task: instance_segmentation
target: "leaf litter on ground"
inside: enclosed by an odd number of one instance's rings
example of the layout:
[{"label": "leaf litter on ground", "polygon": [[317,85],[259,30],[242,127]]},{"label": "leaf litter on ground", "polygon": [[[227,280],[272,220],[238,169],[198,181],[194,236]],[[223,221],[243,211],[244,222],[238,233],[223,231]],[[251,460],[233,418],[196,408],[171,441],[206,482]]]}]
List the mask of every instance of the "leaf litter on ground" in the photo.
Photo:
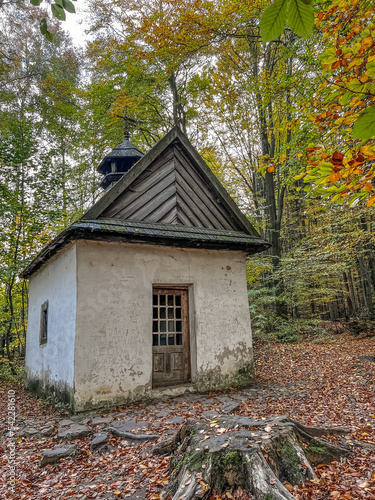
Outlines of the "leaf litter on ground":
[{"label": "leaf litter on ground", "polygon": [[[375,353],[375,338],[358,339],[346,334],[332,336],[330,343],[318,344],[308,340],[295,344],[283,344],[266,341],[255,341],[254,348],[256,363],[256,383],[248,389],[233,388],[204,395],[186,395],[162,401],[134,404],[111,410],[94,413],[90,417],[104,417],[116,420],[135,418],[148,424],[149,428],[135,431],[157,433],[164,439],[176,432],[182,423],[171,423],[172,417],[197,418],[201,416],[213,424],[212,431],[224,432],[211,417],[205,417],[204,412],[219,412],[223,402],[233,400],[240,403],[235,413],[256,419],[283,414],[307,426],[350,427],[350,433],[343,437],[329,436],[332,442],[344,444],[362,443],[370,449],[354,447],[350,457],[314,468],[319,481],[307,481],[299,486],[285,485],[297,500],[347,500],[364,499],[375,500],[375,450],[375,411],[375,363],[362,358]],[[0,498],[49,500],[66,498],[83,499],[99,498],[162,499],[162,492],[168,482],[171,457],[156,457],[151,454],[153,444],[146,442],[133,446],[121,437],[110,437],[108,450],[101,453],[89,451],[92,435],[72,442],[78,445],[79,454],[41,469],[39,463],[43,450],[55,447],[57,443],[53,436],[37,437],[21,436],[21,430],[30,422],[49,422],[57,429],[58,423],[64,416],[51,406],[45,406],[35,397],[25,392],[21,386],[13,383],[2,383],[0,390],[3,430],[0,447],[4,467],[6,471],[9,441],[6,437],[8,389],[16,390],[16,480],[14,493],[10,490],[8,476],[5,472],[0,479]],[[211,499],[251,499],[244,491],[239,488],[219,495],[213,494]],[[92,426],[92,433],[98,432],[97,426]]]}]

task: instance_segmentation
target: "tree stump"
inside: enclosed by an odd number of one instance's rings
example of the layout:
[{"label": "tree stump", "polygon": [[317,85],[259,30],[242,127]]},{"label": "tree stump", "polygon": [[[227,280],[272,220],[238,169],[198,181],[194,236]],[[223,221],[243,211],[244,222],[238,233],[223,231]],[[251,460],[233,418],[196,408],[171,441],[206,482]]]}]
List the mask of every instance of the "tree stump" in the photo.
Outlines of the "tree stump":
[{"label": "tree stump", "polygon": [[155,454],[173,454],[171,462],[171,476],[167,490],[163,494],[165,498],[190,500],[196,498],[209,498],[213,493],[220,494],[227,490],[234,490],[240,487],[257,500],[296,500],[282,483],[286,481],[292,485],[301,484],[307,478],[316,479],[312,466],[329,462],[334,458],[339,458],[349,454],[351,450],[322,441],[318,437],[332,433],[349,433],[350,429],[338,428],[314,428],[306,427],[284,416],[255,421],[245,417],[236,416],[218,417],[210,422],[190,419],[185,423],[175,436],[156,445],[153,450]]}]

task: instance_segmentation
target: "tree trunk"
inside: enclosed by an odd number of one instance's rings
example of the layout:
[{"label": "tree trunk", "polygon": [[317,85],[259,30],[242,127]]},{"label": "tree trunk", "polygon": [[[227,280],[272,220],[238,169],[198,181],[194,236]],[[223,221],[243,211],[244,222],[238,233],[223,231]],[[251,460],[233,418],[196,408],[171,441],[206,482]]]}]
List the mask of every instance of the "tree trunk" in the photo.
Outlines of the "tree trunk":
[{"label": "tree trunk", "polygon": [[[275,174],[266,170],[264,177],[264,189],[265,203],[264,208],[266,223],[266,238],[272,245],[270,250],[274,272],[273,285],[275,289],[276,299],[276,312],[278,316],[287,318],[288,314],[287,308],[285,303],[281,297],[284,291],[284,283],[280,272],[281,258],[281,245],[280,236],[281,224],[285,191],[285,186],[279,187],[278,197],[276,196],[275,183]],[[273,113],[273,105],[272,101],[265,102],[259,88],[256,93],[256,98],[261,145],[262,157],[271,159],[275,157],[275,142]],[[258,51],[257,42],[249,41],[250,49],[252,53],[252,76],[258,78],[259,68]],[[265,56],[265,66],[264,71],[272,72],[273,59],[274,55],[270,47]]]},{"label": "tree trunk", "polygon": [[358,257],[358,271],[362,288],[364,302],[367,309],[369,318],[372,319],[374,316],[374,311],[373,296],[371,286],[369,282],[369,272],[368,268],[367,263],[364,257],[360,254]]},{"label": "tree trunk", "polygon": [[172,93],[173,99],[173,116],[174,124],[178,126],[183,130],[185,134],[187,133],[186,128],[186,113],[183,105],[181,102],[181,97],[178,90],[175,73],[172,73],[169,79],[169,82]]},{"label": "tree trunk", "polygon": [[165,497],[188,500],[198,498],[208,499],[212,494],[220,494],[227,490],[233,490],[240,488],[258,500],[293,500],[294,498],[282,482],[286,481],[292,485],[301,484],[307,478],[316,479],[312,466],[329,462],[333,459],[350,454],[350,450],[329,443],[316,438],[331,433],[348,433],[349,429],[335,428],[327,429],[306,427],[286,417],[277,417],[259,421],[253,421],[247,417],[231,416],[218,418],[214,423],[189,419],[172,439],[157,444],[154,449],[154,454],[168,454],[174,452],[171,462],[172,475],[167,489],[164,493]]}]

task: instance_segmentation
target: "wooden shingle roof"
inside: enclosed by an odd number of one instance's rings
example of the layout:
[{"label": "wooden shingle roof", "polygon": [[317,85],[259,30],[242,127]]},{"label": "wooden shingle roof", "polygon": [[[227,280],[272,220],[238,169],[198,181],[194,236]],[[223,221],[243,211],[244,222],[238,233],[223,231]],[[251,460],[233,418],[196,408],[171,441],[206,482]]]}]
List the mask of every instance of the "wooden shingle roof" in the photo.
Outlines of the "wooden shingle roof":
[{"label": "wooden shingle roof", "polygon": [[148,222],[164,224],[176,224],[185,226],[234,231],[243,231],[258,237],[259,235],[244,215],[181,130],[176,126],[162,139],[121,178],[82,218],[86,219],[111,218],[127,221]]},{"label": "wooden shingle roof", "polygon": [[121,241],[131,243],[142,243],[189,248],[203,248],[227,250],[240,250],[250,254],[261,252],[271,245],[263,240],[179,128],[175,127],[144,156],[78,220],[52,240],[23,271],[21,276],[25,278],[29,277],[64,246],[71,241],[82,239],[90,240]]}]

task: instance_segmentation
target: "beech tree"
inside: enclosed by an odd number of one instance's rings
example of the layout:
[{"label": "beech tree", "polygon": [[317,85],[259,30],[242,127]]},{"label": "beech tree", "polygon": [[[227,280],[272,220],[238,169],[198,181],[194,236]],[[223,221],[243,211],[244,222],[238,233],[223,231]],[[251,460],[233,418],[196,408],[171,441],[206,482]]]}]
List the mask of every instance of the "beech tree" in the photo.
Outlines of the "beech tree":
[{"label": "beech tree", "polygon": [[[124,1],[114,7],[106,2],[92,2],[92,12],[96,20],[92,30],[98,35],[90,50],[90,55],[97,60],[98,73],[104,69],[106,74],[115,75],[122,92],[113,104],[113,113],[117,113],[119,107],[133,103],[133,110],[139,109],[140,98],[144,98],[144,89],[138,86],[136,100],[128,89],[132,74],[136,71],[145,78],[149,77],[149,83],[155,91],[162,86],[164,94],[170,88],[169,117],[195,139],[197,144],[211,143],[210,153],[224,154],[225,161],[231,158],[239,184],[232,191],[241,199],[240,193],[246,192],[253,199],[249,216],[255,219],[259,228],[272,244],[271,254],[274,270],[280,265],[281,249],[280,233],[286,184],[290,176],[289,160],[294,142],[292,135],[292,125],[297,93],[293,92],[303,68],[303,61],[297,54],[303,48],[297,39],[287,33],[276,43],[262,45],[257,18],[260,13],[258,6],[239,1],[230,2],[190,3],[183,0],[157,3]],[[275,286],[278,297],[277,305],[280,315],[285,313],[282,301],[282,281],[278,281]],[[163,102],[168,106],[168,94]],[[230,166],[225,177],[229,178]],[[119,80],[122,70],[122,85]]]}]

